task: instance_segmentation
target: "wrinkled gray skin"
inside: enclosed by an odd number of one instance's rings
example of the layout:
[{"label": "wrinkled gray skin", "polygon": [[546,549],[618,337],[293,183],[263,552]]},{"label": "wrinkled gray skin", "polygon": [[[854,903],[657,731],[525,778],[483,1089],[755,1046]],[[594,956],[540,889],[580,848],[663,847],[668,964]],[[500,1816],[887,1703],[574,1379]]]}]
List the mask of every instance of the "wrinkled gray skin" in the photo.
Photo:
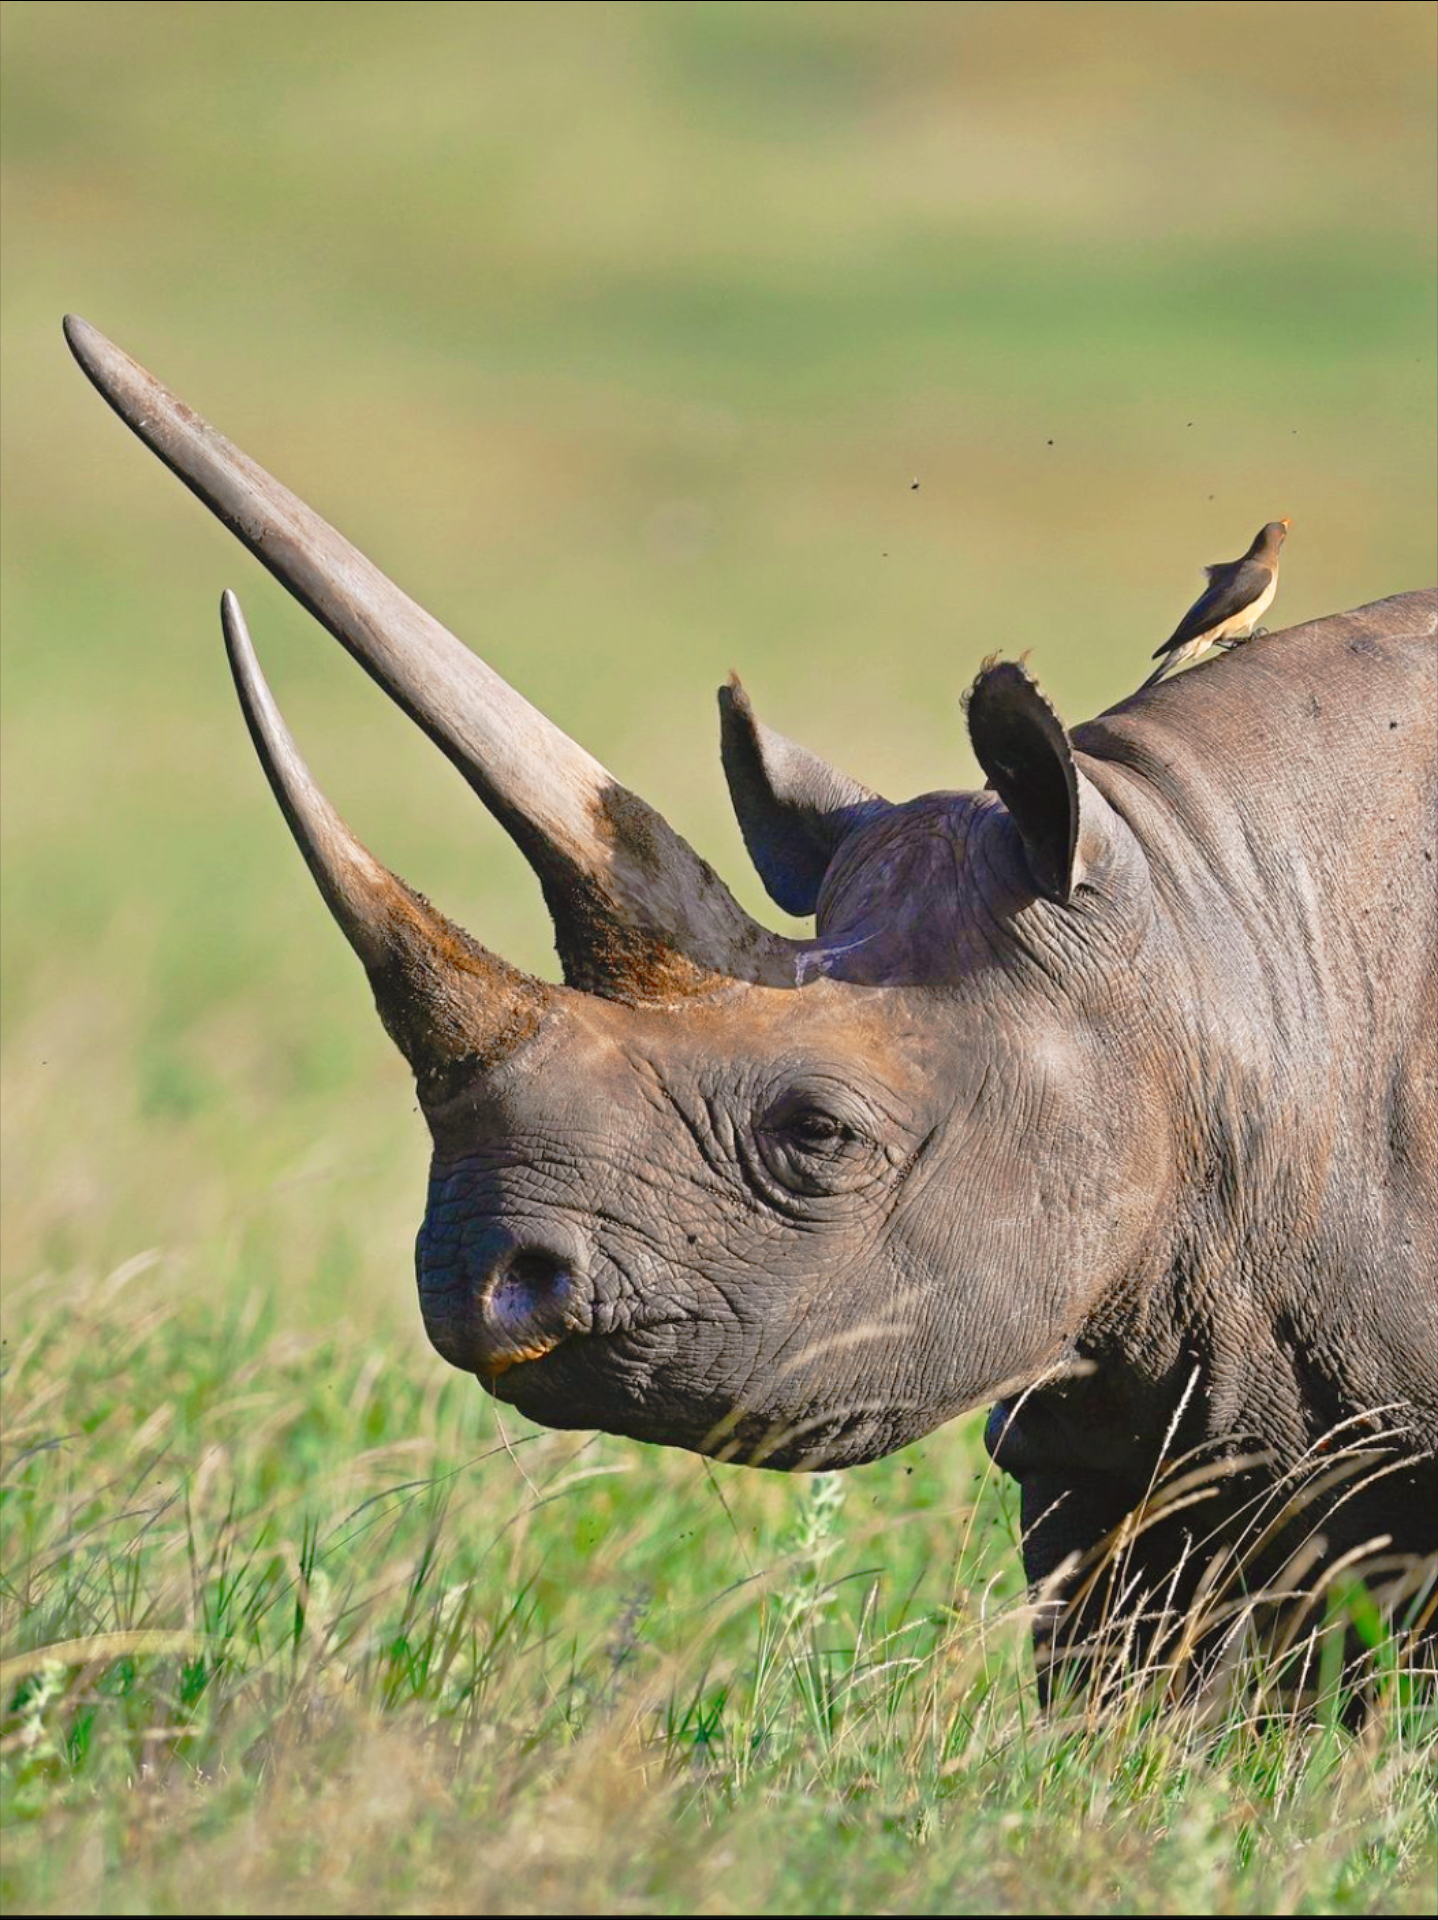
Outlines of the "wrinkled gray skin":
[{"label": "wrinkled gray skin", "polygon": [[[1150,1585],[1177,1569],[1192,1534],[1208,1543],[1183,1579],[1340,1425],[1365,1449],[1358,1474],[1304,1508],[1332,1557],[1370,1541],[1413,1556],[1438,1550],[1438,699],[1435,595],[1413,593],[1255,641],[1066,733],[1023,668],[985,667],[968,700],[969,733],[991,789],[888,803],[757,723],[737,683],[722,694],[724,761],[747,844],[774,898],[817,919],[814,941],[786,942],[744,921],[708,868],[599,768],[591,844],[556,800],[534,801],[492,746],[459,748],[443,701],[412,689],[372,637],[391,614],[349,608],[351,564],[297,562],[324,540],[263,474],[238,505],[188,442],[208,433],[204,459],[243,460],[179,405],[157,426],[158,387],[80,323],[71,343],[103,393],[433,734],[532,857],[555,917],[566,987],[517,976],[378,867],[316,794],[272,707],[232,599],[225,621],[241,697],[272,783],[329,904],[369,970],[383,1020],[414,1065],[435,1154],[417,1264],[424,1325],[440,1354],[537,1422],[607,1431],[773,1467],[847,1466],[881,1457],[968,1408],[998,1400],[986,1437],[998,1464],[1021,1481],[1027,1574],[1041,1584],[1140,1505],[1164,1457],[1248,1462],[1181,1522],[1152,1527],[1134,1552]],[[1079,1568],[1039,1633],[1042,1663],[1079,1646],[1102,1596]]]}]

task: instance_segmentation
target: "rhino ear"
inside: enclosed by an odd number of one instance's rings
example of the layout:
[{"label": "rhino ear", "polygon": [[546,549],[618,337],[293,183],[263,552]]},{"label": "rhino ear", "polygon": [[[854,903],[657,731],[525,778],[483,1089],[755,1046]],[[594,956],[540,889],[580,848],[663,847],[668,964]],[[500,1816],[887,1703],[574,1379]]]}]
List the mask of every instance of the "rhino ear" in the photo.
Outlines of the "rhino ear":
[{"label": "rhino ear", "polygon": [[771,898],[789,914],[812,915],[835,848],[859,820],[888,803],[802,747],[760,723],[736,674],[719,692],[722,763],[745,846]]},{"label": "rhino ear", "polygon": [[990,786],[1004,803],[1020,834],[1030,871],[1039,893],[1065,905],[1085,873],[1081,847],[1085,790],[1091,802],[1098,798],[1080,776],[1066,730],[1034,680],[1019,662],[985,663],[965,701],[972,745]]}]

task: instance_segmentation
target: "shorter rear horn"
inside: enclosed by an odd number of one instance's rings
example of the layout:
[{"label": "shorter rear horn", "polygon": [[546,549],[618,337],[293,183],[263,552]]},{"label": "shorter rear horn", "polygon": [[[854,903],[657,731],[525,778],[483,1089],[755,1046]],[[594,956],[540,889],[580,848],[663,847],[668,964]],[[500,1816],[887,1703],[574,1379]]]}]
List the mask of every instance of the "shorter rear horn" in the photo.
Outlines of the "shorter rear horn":
[{"label": "shorter rear horn", "polygon": [[248,729],[275,797],[330,911],[366,968],[382,1022],[414,1070],[422,1091],[442,1092],[449,1070],[468,1063],[487,1070],[499,1064],[535,1031],[555,997],[555,990],[490,953],[380,863],[359,842],[321,792],[297,750],[260,669],[237,597],[226,591],[221,602],[222,625],[231,668]]}]

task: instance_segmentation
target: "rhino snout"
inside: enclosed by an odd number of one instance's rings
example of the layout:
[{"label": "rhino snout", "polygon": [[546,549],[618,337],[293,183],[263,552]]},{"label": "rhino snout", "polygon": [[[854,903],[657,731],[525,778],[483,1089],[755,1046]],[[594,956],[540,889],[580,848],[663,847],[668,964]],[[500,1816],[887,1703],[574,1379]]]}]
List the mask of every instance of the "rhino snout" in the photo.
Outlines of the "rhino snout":
[{"label": "rhino snout", "polygon": [[544,1357],[571,1334],[588,1330],[592,1316],[586,1253],[577,1236],[560,1223],[528,1224],[521,1226],[491,1225],[466,1238],[460,1248],[439,1248],[421,1238],[419,1269],[421,1305],[431,1344],[454,1366],[493,1379],[519,1363]]}]

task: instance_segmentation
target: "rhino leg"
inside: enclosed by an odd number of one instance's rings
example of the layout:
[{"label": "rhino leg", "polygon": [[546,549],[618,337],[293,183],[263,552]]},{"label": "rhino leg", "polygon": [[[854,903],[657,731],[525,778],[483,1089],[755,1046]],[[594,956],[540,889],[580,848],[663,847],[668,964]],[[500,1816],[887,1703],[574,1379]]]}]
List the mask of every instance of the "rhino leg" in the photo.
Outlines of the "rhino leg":
[{"label": "rhino leg", "polygon": [[1153,1630],[1140,1597],[1151,1584],[1146,1567],[1138,1565],[1133,1541],[1116,1557],[1114,1544],[1123,1538],[1125,1520],[1142,1498],[1142,1490],[1120,1475],[1072,1465],[1073,1441],[1061,1416],[1044,1395],[1032,1394],[993,1407],[984,1434],[985,1446],[997,1467],[1019,1482],[1023,1561],[1035,1613],[1033,1632],[1036,1674],[1041,1700],[1046,1707],[1066,1695],[1089,1691],[1106,1673],[1115,1679],[1145,1654]]},{"label": "rhino leg", "polygon": [[[1211,1502],[1181,1494],[1165,1509],[1165,1490],[1135,1504],[1130,1493],[1102,1475],[1032,1473],[1020,1480],[1024,1567],[1036,1608],[1033,1639],[1038,1690],[1045,1708],[1080,1696],[1101,1701],[1144,1679],[1179,1697],[1221,1686],[1224,1674],[1257,1655],[1287,1707],[1316,1700],[1318,1689],[1338,1684],[1348,1695],[1343,1718],[1358,1726],[1372,1694],[1370,1620],[1380,1616],[1399,1634],[1403,1663],[1410,1673],[1438,1680],[1438,1555],[1365,1555],[1360,1575],[1369,1600],[1357,1602],[1366,1622],[1360,1628],[1327,1606],[1323,1568],[1333,1557],[1327,1533],[1309,1520],[1265,1528],[1261,1516],[1272,1512],[1257,1476],[1238,1471],[1214,1476],[1223,1493]],[[1334,1635],[1342,1642],[1336,1673],[1333,1666]]]},{"label": "rhino leg", "polygon": [[[1147,1673],[1183,1688],[1193,1683],[1222,1649],[1211,1632],[1196,1633],[1194,1600],[1216,1585],[1231,1560],[1213,1534],[1216,1486],[1195,1503],[1171,1499],[1167,1488],[1146,1489],[1127,1474],[1064,1459],[1075,1450],[1075,1438],[1055,1405],[1035,1395],[1025,1401],[996,1405],[984,1436],[991,1458],[1020,1483],[1023,1559],[1035,1611],[1034,1646],[1039,1693],[1045,1705],[1079,1693],[1096,1696],[1119,1691]],[[1224,1495],[1242,1498],[1241,1478],[1219,1472]]]},{"label": "rhino leg", "polygon": [[1105,1547],[1123,1520],[1126,1504],[1110,1483],[1096,1476],[1060,1479],[1050,1475],[1025,1475],[1021,1481],[1022,1550],[1025,1572],[1036,1609],[1033,1636],[1036,1676],[1041,1702],[1046,1708],[1068,1693],[1087,1692],[1104,1662],[1102,1649],[1112,1634],[1116,1593]]},{"label": "rhino leg", "polygon": [[1037,1609],[1034,1630],[1036,1678],[1045,1707],[1082,1694],[1092,1699],[1115,1696],[1144,1679],[1181,1695],[1218,1677],[1228,1641],[1221,1624],[1243,1608],[1240,1590],[1248,1586],[1248,1569],[1235,1567],[1232,1554],[1210,1535],[1207,1510],[1134,1500],[1133,1490],[1101,1475],[1033,1475],[1020,1485],[1024,1566]]}]

